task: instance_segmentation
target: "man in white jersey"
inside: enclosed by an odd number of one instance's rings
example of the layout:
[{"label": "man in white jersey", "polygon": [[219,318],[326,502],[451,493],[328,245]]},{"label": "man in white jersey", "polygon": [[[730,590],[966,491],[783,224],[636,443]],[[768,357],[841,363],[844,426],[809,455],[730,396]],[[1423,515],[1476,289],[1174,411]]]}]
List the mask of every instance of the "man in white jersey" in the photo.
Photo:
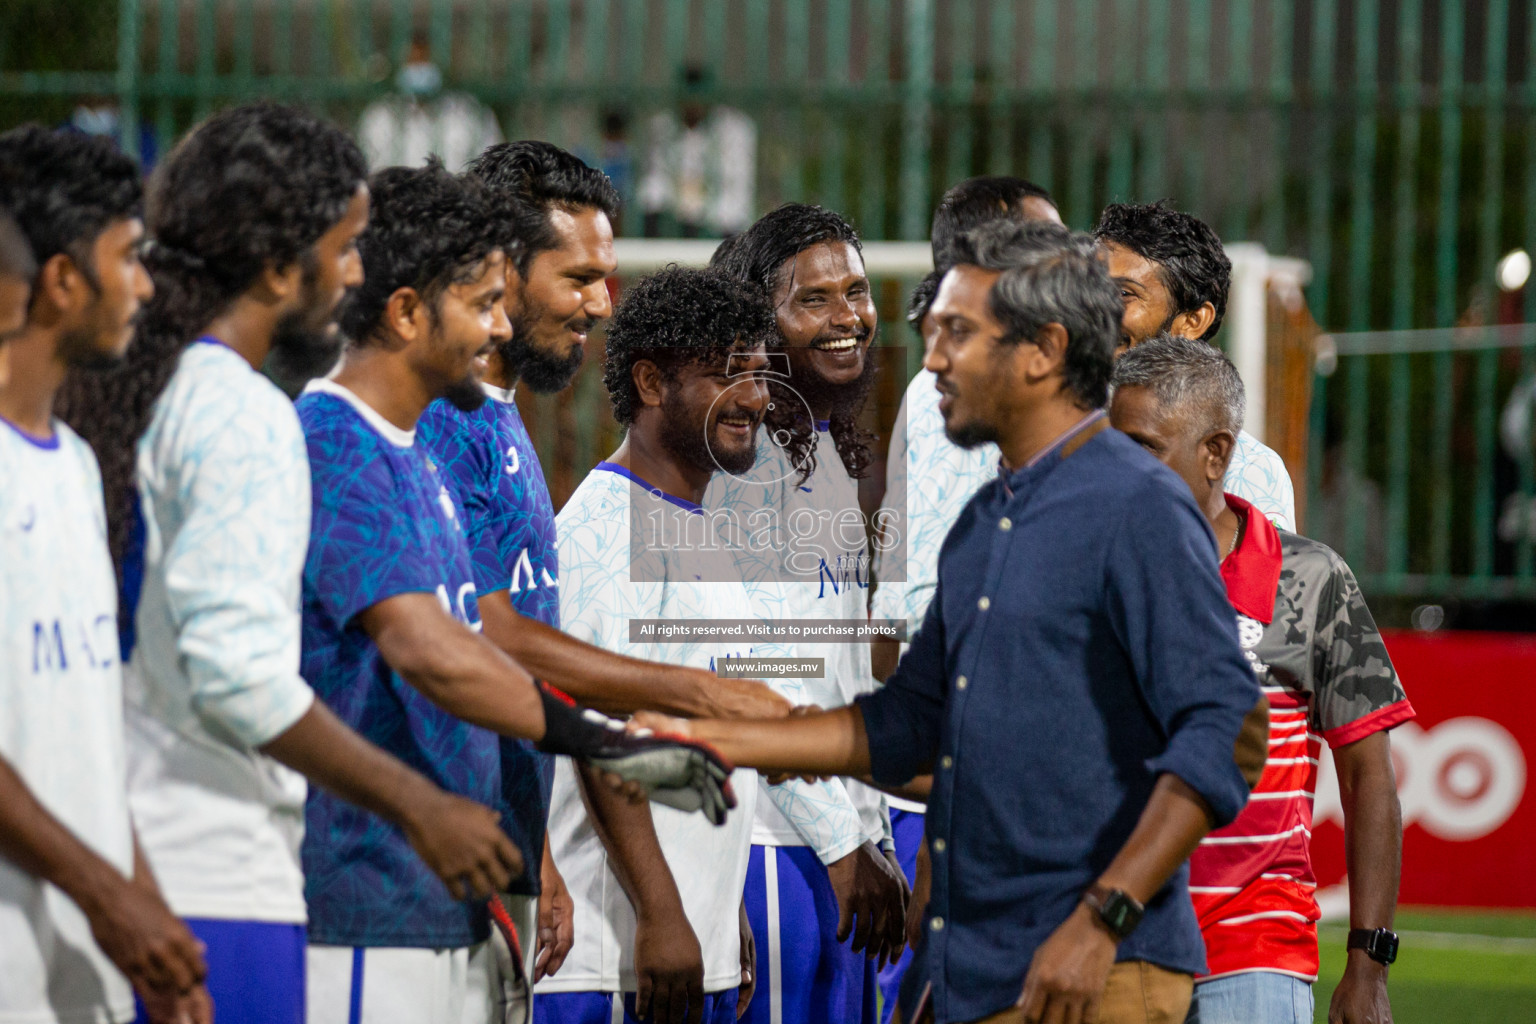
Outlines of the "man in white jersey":
[{"label": "man in white jersey", "polygon": [[129,820],[124,763],[121,674],[116,638],[117,588],[107,548],[99,472],[89,446],[52,414],[55,395],[71,368],[100,369],[121,361],[152,286],[138,256],[143,232],[139,172],[107,141],[31,125],[0,136],[0,208],[15,211],[0,227],[0,281],[32,265],[26,289],[34,298],[19,327],[9,322],[17,295],[7,281],[0,314],[12,371],[0,387],[0,701],[0,1017],[16,1024],[127,1021],[135,1012],[131,981],[159,1021],[208,1020],[203,961],[197,940],[170,912],[137,850]]},{"label": "man in white jersey", "polygon": [[[762,348],[773,332],[773,320],[758,290],[713,271],[671,268],[631,287],[608,330],[605,381],[616,418],[629,429],[624,443],[582,482],[557,518],[562,629],[608,651],[715,672],[723,658],[762,654],[745,635],[722,641],[684,637],[672,643],[644,630],[646,621],[689,627],[705,619],[745,621],[753,612],[727,536],[710,532],[719,525],[699,504],[719,467],[743,471],[755,459],[755,440],[769,398],[757,375],[767,363]],[[557,765],[549,823],[550,849],[568,882],[575,907],[575,942],[560,974],[538,984],[534,1018],[541,1024],[605,1024],[618,1019],[731,1024],[754,999],[753,943],[742,902],[757,791],[756,773],[739,770],[732,781],[742,803],[724,829],[710,829],[695,817],[658,807],[637,816],[593,786],[585,802],[570,763]]]},{"label": "man in white jersey", "polygon": [[[1215,232],[1207,224],[1160,201],[1152,204],[1112,204],[1103,211],[1094,232],[1120,290],[1125,307],[1120,352],[1162,333],[1210,341],[1215,337],[1225,315],[1232,267]],[[1276,526],[1287,531],[1295,531],[1294,488],[1281,458],[1246,430],[1241,431],[1224,482],[1225,490],[1249,502]]]},{"label": "man in white jersey", "polygon": [[[871,459],[869,436],[856,423],[876,369],[867,352],[877,329],[877,316],[856,232],[840,215],[818,207],[788,203],[719,248],[711,264],[766,290],[775,314],[783,371],[769,378],[774,402],[766,417],[756,463],[748,472],[717,475],[705,505],[730,513],[748,530],[765,521],[767,533],[750,545],[759,555],[748,575],[759,619],[866,621],[870,566],[857,485]],[[901,946],[906,883],[892,856],[889,816],[882,796],[856,782],[836,780],[808,793],[801,781],[768,788],[760,802],[747,904],[759,948],[767,951],[764,994],[746,1015],[749,1020],[850,1022],[875,1019],[874,960],[895,958]],[[795,644],[796,656],[826,659],[823,677],[803,680],[811,704],[842,707],[872,686],[867,642]]]},{"label": "man in white jersey", "polygon": [[[282,107],[256,106],[227,110],[199,126],[164,162],[149,203],[157,293],[118,393],[74,395],[76,415],[89,419],[98,449],[132,472],[116,493],[139,496],[142,510],[142,589],[128,681],[129,797],[144,851],[172,906],[208,947],[209,985],[222,1023],[299,1024],[304,1018],[305,898],[299,855],[306,778],[402,827],[417,854],[452,886],[465,877],[504,881],[513,852],[491,809],[447,793],[347,728],[319,702],[300,676],[300,578],[309,536],[309,475],[302,433],[292,404],[258,369],[280,356],[290,374],[333,359],[337,345],[326,333],[339,299],[362,279],[354,242],[368,219],[361,155],[340,131],[306,114]],[[137,413],[143,418],[123,425],[110,417]]]}]

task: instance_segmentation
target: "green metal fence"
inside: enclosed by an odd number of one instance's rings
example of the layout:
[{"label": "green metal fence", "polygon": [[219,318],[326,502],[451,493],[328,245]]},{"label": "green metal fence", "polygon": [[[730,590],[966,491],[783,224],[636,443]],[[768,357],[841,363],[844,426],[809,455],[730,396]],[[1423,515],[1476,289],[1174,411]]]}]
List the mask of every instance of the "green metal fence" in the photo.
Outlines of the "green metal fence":
[{"label": "green metal fence", "polygon": [[[1106,201],[1167,197],[1212,223],[1225,239],[1248,239],[1313,263],[1308,302],[1319,323],[1336,332],[1405,332],[1503,318],[1536,322],[1536,287],[1501,304],[1491,282],[1495,260],[1536,236],[1536,16],[1529,2],[1459,0],[891,0],[119,0],[115,39],[29,64],[62,29],[39,30],[40,19],[102,0],[14,0],[25,12],[0,19],[0,124],[37,115],[63,117],[78,97],[109,97],[119,103],[125,138],[140,139],[139,124],[161,149],[197,118],[223,104],[262,95],[311,103],[347,125],[391,88],[391,75],[416,33],[424,33],[449,85],[489,104],[507,137],[539,136],[592,153],[604,111],[624,112],[637,159],[644,149],[647,116],[680,102],[682,67],[698,64],[712,75],[707,98],[743,110],[758,124],[757,209],[788,199],[814,200],[849,213],[868,238],[921,238],[941,189],[974,172],[1022,173],[1052,189],[1069,224],[1087,228]],[[1532,494],[1530,461],[1508,458],[1497,442],[1499,411],[1535,359],[1532,344],[1371,355],[1341,340],[1337,373],[1317,389],[1308,486],[1317,508],[1339,507],[1337,544],[1364,565],[1373,592],[1409,595],[1457,592],[1536,597],[1530,541],[1500,542],[1497,521],[1508,493]],[[1380,521],[1367,519],[1377,494]]]}]

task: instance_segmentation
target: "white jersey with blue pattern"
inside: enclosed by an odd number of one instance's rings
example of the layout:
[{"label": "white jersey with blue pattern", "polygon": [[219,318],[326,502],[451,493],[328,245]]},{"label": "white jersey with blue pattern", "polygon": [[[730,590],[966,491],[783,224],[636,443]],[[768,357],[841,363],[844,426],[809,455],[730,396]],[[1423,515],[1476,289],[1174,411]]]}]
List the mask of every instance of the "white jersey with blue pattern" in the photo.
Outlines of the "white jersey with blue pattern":
[{"label": "white jersey with blue pattern", "polygon": [[[745,564],[754,617],[767,622],[794,619],[867,619],[868,613],[869,559],[856,482],[848,475],[828,430],[817,430],[816,466],[812,476],[802,482],[783,448],[760,436],[756,464],[739,476],[716,474],[704,501],[712,513],[727,511],[751,533],[755,517],[771,510],[785,537],[766,547],[766,558]],[[866,841],[881,842],[891,836],[885,797],[857,782],[835,780],[815,787],[796,780],[764,789],[753,839],[763,846],[813,846],[824,865],[842,858]],[[873,689],[868,643],[785,643],[789,657],[825,659],[825,677],[803,680],[804,702],[827,708],[844,706]]]},{"label": "white jersey with blue pattern", "polygon": [[[0,754],[42,806],[82,842],[124,875],[132,874],[132,841],[128,813],[117,622],[117,587],[107,543],[100,477],[91,448],[65,425],[55,421],[51,438],[36,438],[0,420],[0,630]],[[76,1024],[132,1020],[135,1005],[128,984],[97,947],[84,914],[62,891],[0,857],[0,1020],[10,1024]]]},{"label": "white jersey with blue pattern", "polygon": [[136,615],[138,641],[127,678],[130,799],[139,839],[172,910],[189,917],[298,923],[306,917],[299,853],[304,817],[305,779],[257,750],[292,726],[310,707],[315,695],[300,676],[300,585],[308,541],[311,508],[310,475],[303,434],[293,405],[281,391],[232,350],[211,339],[201,339],[184,352],[137,449],[137,478],[145,530],[144,584]]},{"label": "white jersey with blue pattern", "polygon": [[[653,488],[615,464],[603,463],[584,479],[557,517],[561,628],[578,639],[630,657],[712,670],[720,658],[760,653],[746,643],[631,642],[630,619],[747,619],[751,610],[743,585],[728,581],[732,569],[698,561],[732,558],[723,545],[712,551],[687,553],[653,548],[632,552],[632,538],[661,517],[693,516],[697,507]],[[574,904],[575,944],[558,974],[539,983],[538,992],[635,991],[635,915],[587,815],[570,759],[560,758],[556,765],[548,831],[550,851],[565,879]],[[737,769],[731,780],[740,804],[718,828],[699,815],[651,804],[655,832],[704,955],[704,991],[715,992],[739,986],[739,911],[746,875],[758,778],[750,769]]]}]

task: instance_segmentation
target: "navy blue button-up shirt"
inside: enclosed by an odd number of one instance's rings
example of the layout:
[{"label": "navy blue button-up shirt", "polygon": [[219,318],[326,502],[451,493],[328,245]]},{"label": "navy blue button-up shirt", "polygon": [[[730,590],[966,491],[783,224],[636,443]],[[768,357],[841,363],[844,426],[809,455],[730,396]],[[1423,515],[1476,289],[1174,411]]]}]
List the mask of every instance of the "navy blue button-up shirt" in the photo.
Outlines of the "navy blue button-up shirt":
[{"label": "navy blue button-up shirt", "polygon": [[[1133,831],[1161,773],[1179,776],[1207,800],[1220,824],[1233,819],[1249,794],[1233,758],[1235,738],[1261,692],[1238,644],[1234,617],[1220,579],[1213,535],[1183,482],[1123,434],[1107,428],[1065,458],[1058,452],[982,488],[965,508],[940,551],[938,591],[907,653],[883,690],[860,699],[876,780],[896,785],[932,767],[934,780],[927,821],[933,871],[925,934],[904,1003],[929,983],[937,1021],[971,1021],[1014,1004],[1036,947],[1071,914],[1082,893],[1108,866]],[[1141,926],[1119,946],[1118,956],[1193,974],[1204,969],[1203,944],[1188,893],[1186,865],[1150,901]]]}]

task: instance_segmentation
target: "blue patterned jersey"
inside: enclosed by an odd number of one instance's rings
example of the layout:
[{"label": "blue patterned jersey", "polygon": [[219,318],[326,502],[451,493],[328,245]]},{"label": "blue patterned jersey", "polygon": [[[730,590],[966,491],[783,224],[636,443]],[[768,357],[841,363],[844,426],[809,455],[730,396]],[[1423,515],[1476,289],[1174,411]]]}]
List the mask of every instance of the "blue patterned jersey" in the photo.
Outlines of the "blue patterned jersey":
[{"label": "blue patterned jersey", "polygon": [[[480,628],[470,558],[452,498],[413,433],[394,427],[340,385],[320,380],[297,402],[312,472],[313,518],[302,589],[303,630],[302,673],[320,698],[353,729],[447,790],[494,807],[500,790],[498,736],[443,711],[393,671],[355,620],[366,609],[398,594],[435,593],[445,609],[471,629]],[[311,942],[342,945],[445,948],[467,946],[487,938],[488,924],[483,901],[456,902],[410,846],[399,828],[321,790],[308,798],[303,856]]]},{"label": "blue patterned jersey", "polygon": [[[417,425],[417,439],[432,458],[456,498],[472,560],[476,592],[483,595],[506,590],[516,612],[559,629],[558,556],[554,510],[536,451],[510,392],[484,384],[489,401],[473,412],[462,412],[443,399],[430,404]],[[502,821],[510,837],[518,844],[527,865],[540,863],[553,779],[553,761],[525,740],[502,737],[501,745]],[[508,888],[517,894],[537,895],[538,873],[526,872]]]}]

